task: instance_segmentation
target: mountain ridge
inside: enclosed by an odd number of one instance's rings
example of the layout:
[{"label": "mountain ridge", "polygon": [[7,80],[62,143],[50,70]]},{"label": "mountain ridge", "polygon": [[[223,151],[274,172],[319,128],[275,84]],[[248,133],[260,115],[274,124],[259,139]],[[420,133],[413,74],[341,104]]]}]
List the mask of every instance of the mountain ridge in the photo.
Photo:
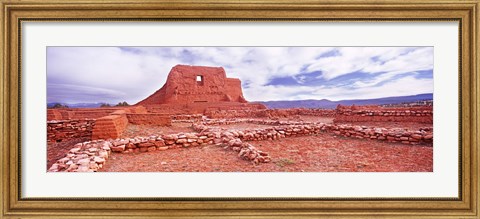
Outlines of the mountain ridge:
[{"label": "mountain ridge", "polygon": [[271,109],[294,108],[324,108],[331,109],[336,108],[337,104],[346,105],[370,105],[393,104],[398,104],[408,102],[413,102],[427,100],[433,100],[433,93],[425,93],[423,94],[412,95],[404,96],[397,96],[380,98],[364,99],[353,99],[345,100],[333,101],[326,99],[315,100],[315,99],[300,100],[284,101],[256,101],[256,103],[260,103],[265,105]]},{"label": "mountain ridge", "polygon": [[[265,105],[271,109],[294,108],[324,108],[331,109],[336,108],[337,104],[346,105],[369,105],[392,104],[397,104],[407,102],[412,102],[426,100],[433,100],[433,93],[424,93],[426,94],[421,94],[405,96],[399,96],[379,98],[363,99],[356,99],[333,101],[326,99],[315,100],[315,99],[298,100],[286,101],[252,101],[252,103],[260,103]],[[72,104],[56,102],[47,103],[47,107],[50,107],[57,103],[64,105],[66,105],[71,108],[95,108],[100,107],[101,103],[74,103]],[[109,104],[113,106],[115,104]]]}]

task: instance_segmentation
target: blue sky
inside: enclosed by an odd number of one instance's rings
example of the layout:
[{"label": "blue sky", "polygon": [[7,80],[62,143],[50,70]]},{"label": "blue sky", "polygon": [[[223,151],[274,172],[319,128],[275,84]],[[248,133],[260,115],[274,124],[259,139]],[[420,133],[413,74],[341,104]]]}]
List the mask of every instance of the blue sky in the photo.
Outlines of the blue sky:
[{"label": "blue sky", "polygon": [[225,67],[228,77],[239,78],[242,82],[242,86],[245,98],[250,101],[317,99],[341,100],[346,99],[362,99],[409,95],[433,92],[433,47],[47,47],[47,102],[77,103],[86,102],[105,102],[114,103],[126,101],[132,104],[140,101],[160,88],[165,82],[171,68],[178,64]]}]

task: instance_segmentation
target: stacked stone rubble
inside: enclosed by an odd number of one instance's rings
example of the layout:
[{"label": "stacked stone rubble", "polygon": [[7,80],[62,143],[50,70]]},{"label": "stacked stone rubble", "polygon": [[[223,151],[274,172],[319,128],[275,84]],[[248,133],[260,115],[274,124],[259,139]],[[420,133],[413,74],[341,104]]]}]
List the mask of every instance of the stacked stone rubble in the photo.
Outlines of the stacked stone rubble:
[{"label": "stacked stone rubble", "polygon": [[250,160],[255,163],[265,163],[271,160],[268,154],[257,149],[254,146],[239,139],[237,134],[226,131],[227,132],[203,133],[183,133],[158,136],[140,137],[117,139],[105,141],[101,140],[76,144],[65,157],[57,161],[49,170],[49,172],[58,172],[62,171],[73,172],[94,172],[101,168],[106,161],[110,152],[123,153],[129,153],[150,152],[158,150],[162,151],[169,149],[194,147],[202,145],[210,145],[215,144],[226,148],[231,148],[233,151],[238,152],[238,156],[246,160]]},{"label": "stacked stone rubble", "polygon": [[66,155],[65,157],[60,159],[49,168],[48,172],[95,172],[104,166],[111,152],[110,148],[112,144],[107,141],[99,140],[97,141],[90,141],[76,144]]},{"label": "stacked stone rubble", "polygon": [[217,119],[222,118],[290,118],[301,115],[312,116],[333,117],[335,114],[335,110],[329,109],[313,109],[298,108],[294,109],[234,109],[206,109],[205,113],[209,118],[213,118]]},{"label": "stacked stone rubble", "polygon": [[392,122],[408,122],[433,123],[433,111],[431,107],[422,107],[400,108],[393,108],[371,107],[372,108],[365,107],[361,107],[361,108],[353,106],[354,107],[338,107],[336,111],[335,116],[334,122]]},{"label": "stacked stone rubble", "polygon": [[93,126],[95,125],[95,119],[85,119],[83,120],[57,120],[47,121],[47,141],[48,143],[64,141],[79,138],[87,138],[91,139]]},{"label": "stacked stone rubble", "polygon": [[172,123],[182,123],[182,122],[186,123],[200,121],[204,119],[204,116],[201,114],[182,114],[178,115],[171,115],[170,118],[172,119]]},{"label": "stacked stone rubble", "polygon": [[[433,130],[430,128],[424,128],[414,131],[398,128],[389,128],[391,129],[351,125],[343,125],[319,123],[303,122],[276,121],[270,120],[240,119],[237,121],[265,124],[274,126],[266,128],[247,129],[240,131],[231,131],[234,135],[242,140],[247,141],[275,140],[281,138],[318,134],[322,132],[328,132],[340,136],[364,139],[368,139],[393,142],[400,142],[406,144],[425,144],[430,145],[433,141]],[[210,131],[213,129],[207,125],[216,124],[220,124],[220,125],[233,123],[236,120],[212,120],[201,123],[193,124],[194,131]]]}]

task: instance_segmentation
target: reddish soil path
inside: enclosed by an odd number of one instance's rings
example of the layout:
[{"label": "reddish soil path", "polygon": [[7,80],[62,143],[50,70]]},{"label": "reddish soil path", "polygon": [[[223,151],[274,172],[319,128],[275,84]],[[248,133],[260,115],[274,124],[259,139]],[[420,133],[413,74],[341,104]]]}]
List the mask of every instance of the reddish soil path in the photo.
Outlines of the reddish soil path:
[{"label": "reddish soil path", "polygon": [[433,148],[428,146],[416,146],[367,140],[338,137],[328,134],[319,134],[321,135],[290,138],[274,141],[260,141],[251,143],[261,150],[268,152],[272,158],[272,162],[255,165],[248,161],[239,159],[235,152],[211,145],[210,146],[167,150],[133,154],[113,154],[101,171],[106,172],[429,172],[433,171]]}]

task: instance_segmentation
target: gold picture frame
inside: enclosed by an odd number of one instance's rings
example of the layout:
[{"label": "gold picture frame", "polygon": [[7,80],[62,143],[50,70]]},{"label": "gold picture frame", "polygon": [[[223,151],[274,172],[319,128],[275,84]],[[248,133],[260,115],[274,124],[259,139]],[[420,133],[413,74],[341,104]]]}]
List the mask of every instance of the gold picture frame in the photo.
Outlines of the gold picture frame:
[{"label": "gold picture frame", "polygon": [[[428,0],[430,1],[400,0],[362,1],[344,0],[340,1],[302,0],[218,0],[194,1],[190,0],[168,1],[141,0],[137,1],[127,0],[75,0],[71,1],[51,0],[1,0],[2,17],[1,28],[2,62],[0,86],[3,92],[0,99],[2,144],[1,149],[2,178],[1,182],[2,194],[2,217],[13,218],[39,217],[46,218],[117,218],[121,217],[136,218],[161,217],[170,218],[190,218],[197,217],[222,218],[321,217],[344,218],[475,218],[479,218],[478,189],[478,149],[479,135],[478,131],[479,83],[479,49],[478,42],[480,1]],[[255,21],[259,20],[276,21],[383,21],[388,22],[405,21],[409,22],[424,21],[459,21],[459,47],[460,109],[459,178],[459,197],[453,198],[338,198],[333,199],[315,198],[139,198],[22,198],[20,194],[21,186],[21,159],[20,136],[21,120],[20,107],[22,103],[20,97],[21,83],[21,22],[32,21],[154,21],[157,20],[182,21]]]}]

